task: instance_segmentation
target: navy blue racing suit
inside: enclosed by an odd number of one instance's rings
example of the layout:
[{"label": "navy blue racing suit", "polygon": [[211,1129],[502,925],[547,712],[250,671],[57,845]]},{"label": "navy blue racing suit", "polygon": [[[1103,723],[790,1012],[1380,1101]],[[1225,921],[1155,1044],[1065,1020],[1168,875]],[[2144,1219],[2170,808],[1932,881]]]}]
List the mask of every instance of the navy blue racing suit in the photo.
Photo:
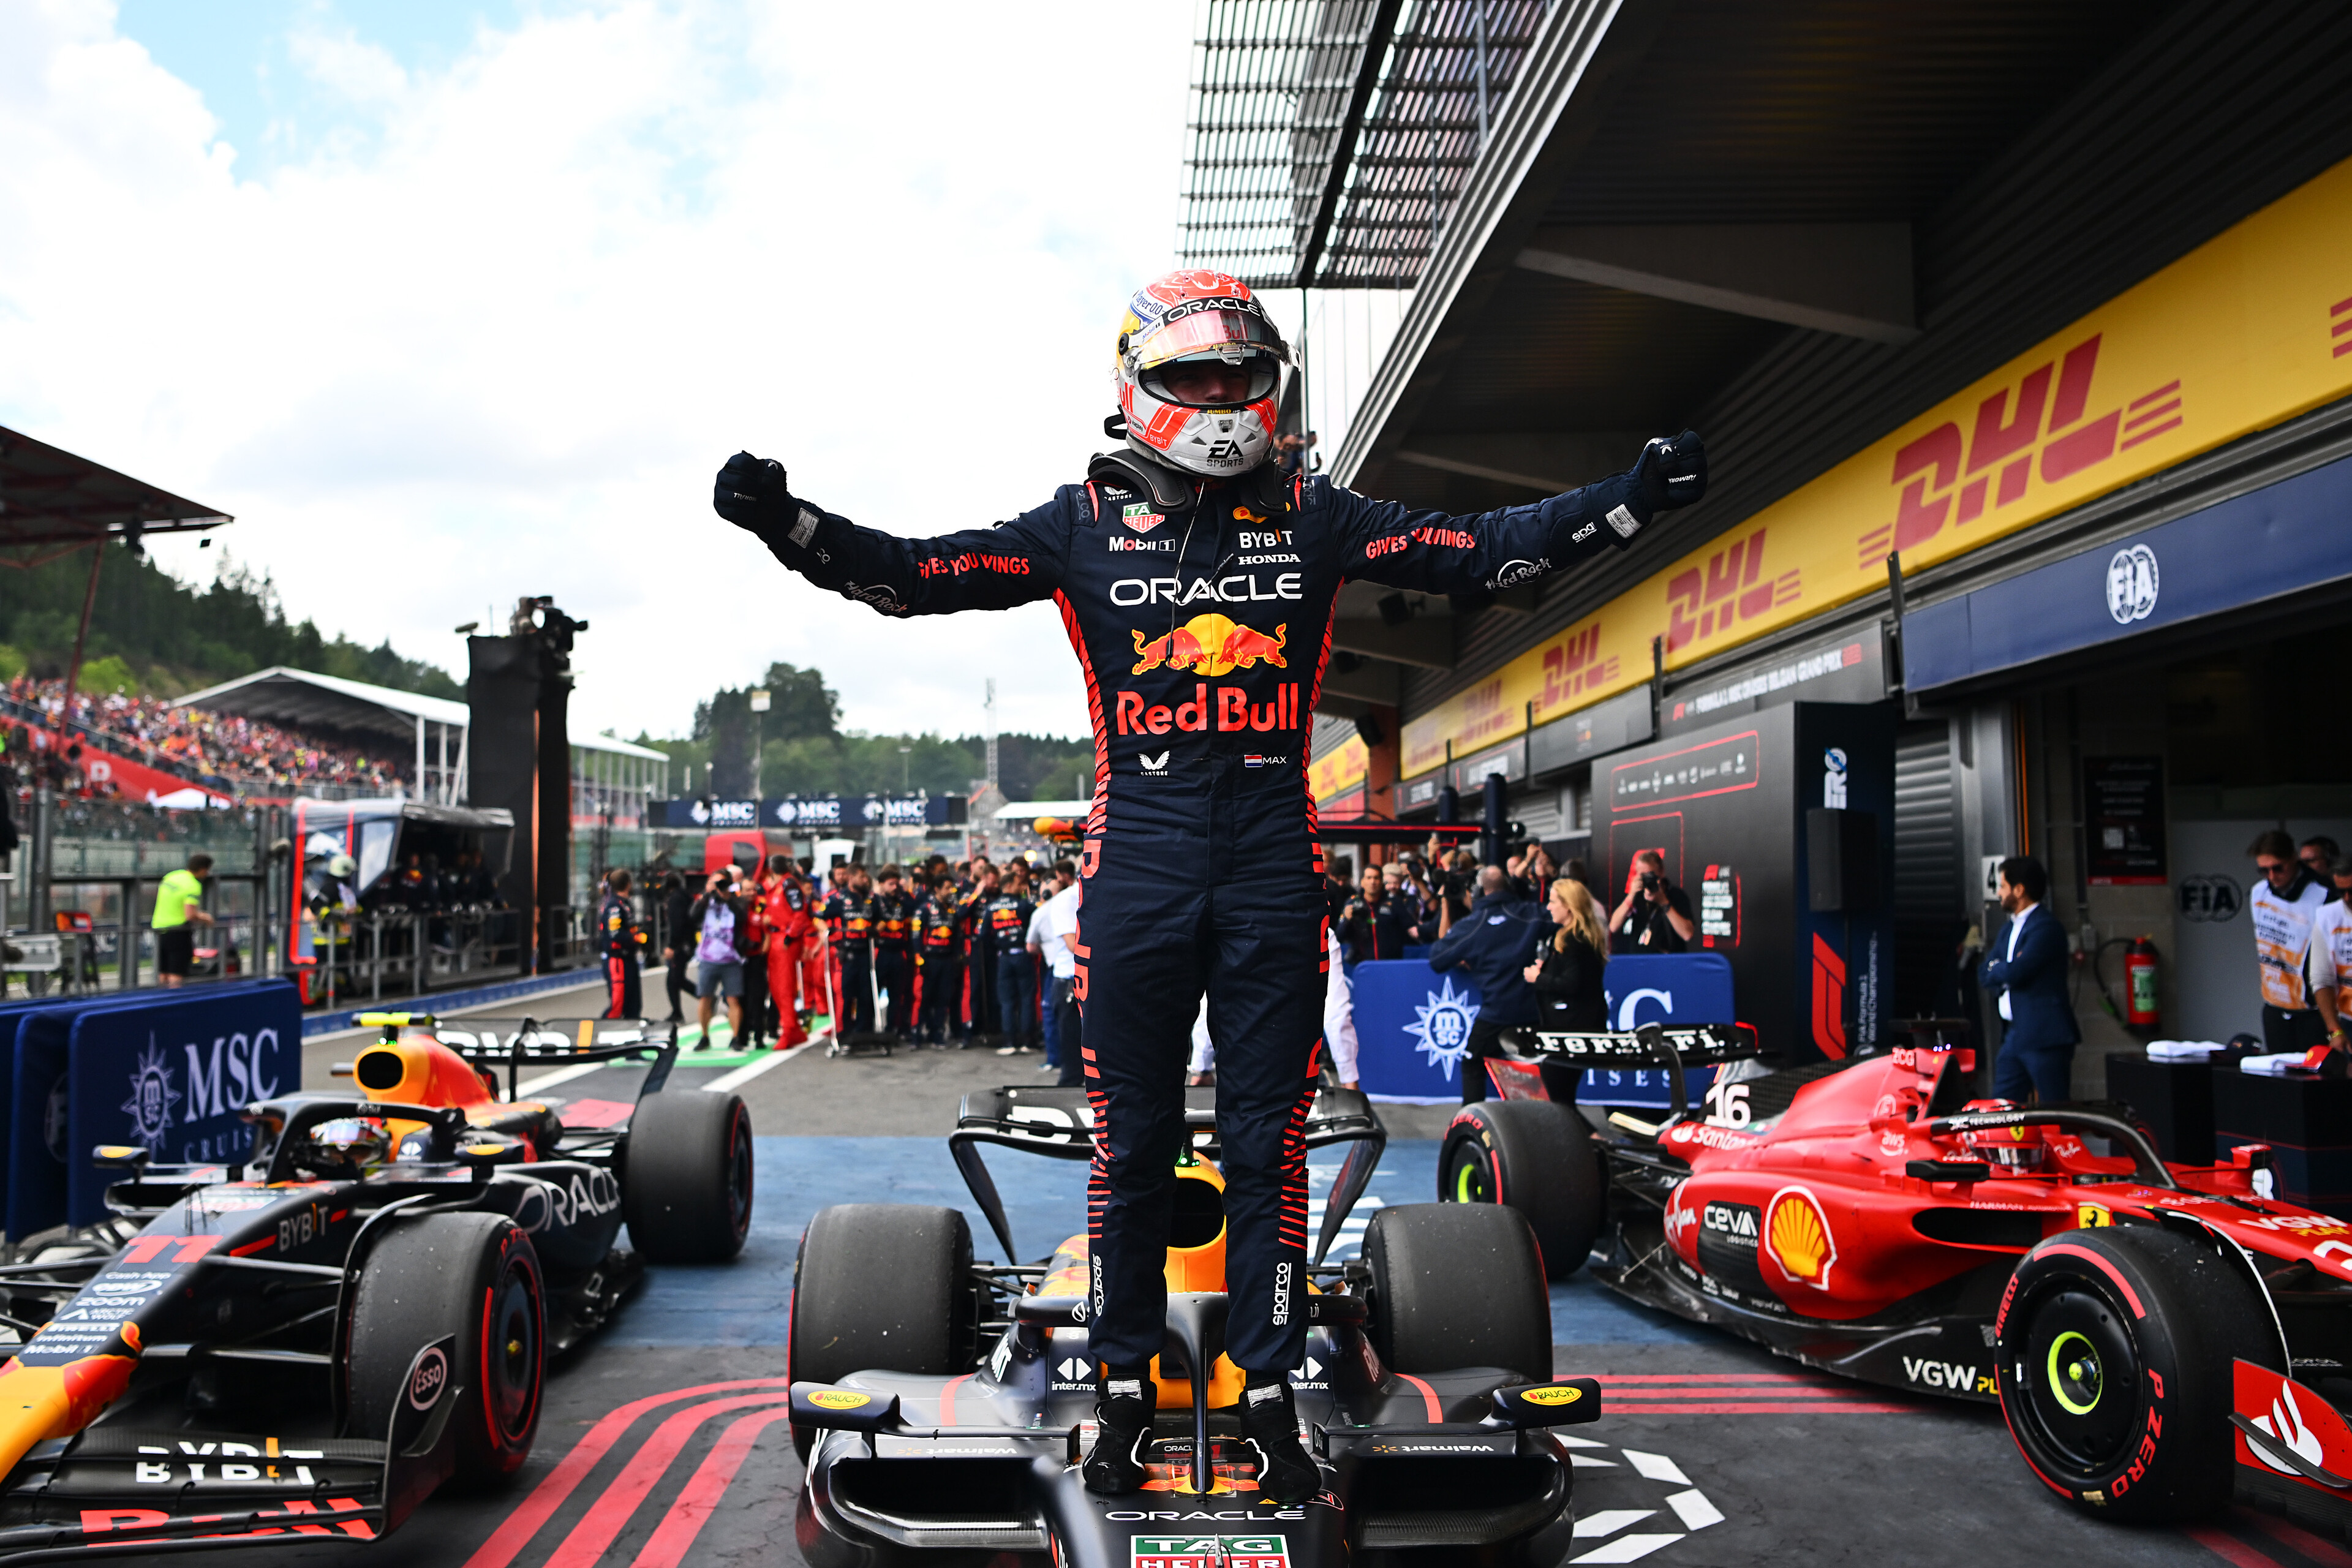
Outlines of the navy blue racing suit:
[{"label": "navy blue racing suit", "polygon": [[1507,589],[1626,543],[1653,510],[1634,473],[1528,505],[1460,518],[1366,499],[1320,479],[1189,481],[1177,506],[1096,463],[1096,478],[995,527],[910,541],[863,528],[789,495],[778,468],[755,494],[741,458],[721,477],[718,507],[814,583],[895,616],[1004,608],[1052,597],[1087,679],[1097,774],[1081,857],[1082,900],[1072,947],[1095,1142],[1089,1196],[1091,1354],[1113,1365],[1150,1362],[1164,1342],[1164,1257],[1192,1026],[1205,990],[1210,1034],[1219,1042],[1218,1120],[1227,1218],[1228,1355],[1247,1371],[1289,1370],[1304,1360],[1307,1185],[1303,1131],[1317,1078],[1328,919],[1315,809],[1307,784],[1307,741],[1343,579],[1446,595]]}]

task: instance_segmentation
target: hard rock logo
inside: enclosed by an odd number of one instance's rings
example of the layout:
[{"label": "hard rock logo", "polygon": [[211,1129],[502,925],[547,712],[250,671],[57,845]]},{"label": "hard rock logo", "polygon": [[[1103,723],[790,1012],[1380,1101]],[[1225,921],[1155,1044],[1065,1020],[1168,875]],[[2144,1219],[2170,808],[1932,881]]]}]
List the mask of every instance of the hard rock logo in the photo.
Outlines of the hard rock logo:
[{"label": "hard rock logo", "polygon": [[1824,1290],[1829,1289],[1829,1274],[1837,1256],[1826,1215],[1810,1190],[1791,1186],[1776,1194],[1768,1206],[1765,1226],[1765,1251],[1790,1279]]}]

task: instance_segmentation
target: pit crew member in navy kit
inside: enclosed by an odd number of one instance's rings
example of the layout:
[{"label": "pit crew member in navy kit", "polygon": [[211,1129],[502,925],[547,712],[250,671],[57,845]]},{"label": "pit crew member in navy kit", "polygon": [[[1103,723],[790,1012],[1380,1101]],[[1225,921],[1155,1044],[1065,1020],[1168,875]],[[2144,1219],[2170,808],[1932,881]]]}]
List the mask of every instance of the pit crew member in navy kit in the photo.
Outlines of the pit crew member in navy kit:
[{"label": "pit crew member in navy kit", "polygon": [[606,889],[597,910],[596,927],[606,973],[608,999],[604,1019],[633,1019],[642,1017],[640,952],[647,939],[636,922],[629,894],[633,883],[630,871],[617,868],[606,874]]},{"label": "pit crew member in navy kit", "polygon": [[918,900],[904,889],[898,866],[884,866],[874,900],[873,960],[876,977],[887,997],[885,1030],[904,1040],[913,1040],[916,1032],[914,939]]},{"label": "pit crew member in navy kit", "polygon": [[1217,1089],[1229,1223],[1227,1353],[1246,1373],[1239,1420],[1261,1454],[1264,1496],[1297,1501],[1320,1489],[1320,1474],[1301,1447],[1286,1374],[1304,1360],[1307,1174],[1296,1131],[1311,1100],[1328,924],[1306,746],[1343,578],[1428,593],[1491,594],[1622,549],[1656,512],[1699,500],[1706,479],[1697,435],[1650,441],[1629,470],[1564,495],[1472,517],[1414,510],[1271,467],[1285,342],[1250,290],[1223,274],[1167,274],[1136,292],[1118,337],[1113,368],[1124,444],[1038,508],[994,527],[913,541],[860,527],[791,493],[782,465],[739,452],[719,474],[714,506],[810,581],[893,616],[994,609],[1054,598],[1087,679],[1097,746],[1096,790],[1084,834],[1077,978],[1087,1088],[1097,1111],[1091,1186],[1091,1351],[1099,1367],[1098,1436],[1084,1468],[1088,1489],[1114,1494],[1139,1489],[1155,1397],[1148,1364],[1164,1342],[1164,1259],[1190,1026],[1205,989],[1213,1037],[1225,1043]]}]

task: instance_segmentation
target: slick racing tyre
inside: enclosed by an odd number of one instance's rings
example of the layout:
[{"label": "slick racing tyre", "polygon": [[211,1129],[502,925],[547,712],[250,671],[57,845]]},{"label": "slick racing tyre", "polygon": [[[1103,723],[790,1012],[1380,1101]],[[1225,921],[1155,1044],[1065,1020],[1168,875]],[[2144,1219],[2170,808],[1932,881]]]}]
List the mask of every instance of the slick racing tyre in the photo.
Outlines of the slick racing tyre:
[{"label": "slick racing tyre", "polygon": [[2012,1277],[1995,1326],[2000,1395],[2010,1430],[2031,1468],[2083,1510],[2131,1523],[2195,1519],[2221,1508],[2232,1494],[2232,1362],[2240,1357],[2282,1372],[2273,1313],[2236,1264],[2199,1237],[2141,1225],[2072,1231],[2046,1239],[2026,1255]]},{"label": "slick racing tyre", "polygon": [[1374,1212],[1367,1229],[1362,1256],[1372,1278],[1367,1293],[1371,1342],[1381,1362],[1393,1372],[1425,1373],[1472,1367],[1504,1368],[1533,1382],[1552,1377],[1549,1302],[1534,1237],[1517,1209],[1491,1204],[1386,1206]]},{"label": "slick racing tyre", "polygon": [[657,1093],[642,1098],[631,1121],[622,1186],[624,1209],[633,1247],[649,1261],[668,1264],[719,1263],[732,1259],[743,1247],[751,1217],[754,1184],[752,1136],[749,1114],[739,1096],[683,1089]]},{"label": "slick racing tyre", "polygon": [[[788,1372],[793,1380],[828,1383],[866,1369],[938,1375],[970,1371],[978,1360],[978,1286],[971,1274],[972,1245],[967,1220],[959,1209],[917,1205],[863,1204],[828,1206],[813,1218],[803,1235],[795,1266],[788,1336]],[[795,1426],[793,1440],[804,1459],[814,1433]]]},{"label": "slick racing tyre", "polygon": [[1603,1178],[1599,1155],[1583,1119],[1571,1107],[1546,1100],[1502,1100],[1463,1106],[1449,1126],[1441,1152],[1438,1197],[1442,1203],[1506,1205],[1519,1211],[1534,1233],[1547,1278],[1564,1280],[1582,1267],[1603,1224]]},{"label": "slick racing tyre", "polygon": [[528,1236],[502,1215],[467,1212],[401,1220],[370,1249],[360,1275],[350,1325],[345,1364],[349,1437],[382,1442],[400,1400],[406,1395],[411,1365],[420,1349],[448,1335],[456,1340],[450,1376],[460,1385],[460,1404],[452,1415],[456,1446],[455,1487],[491,1487],[518,1472],[530,1453],[542,1400],[546,1354],[544,1290],[538,1258]]}]

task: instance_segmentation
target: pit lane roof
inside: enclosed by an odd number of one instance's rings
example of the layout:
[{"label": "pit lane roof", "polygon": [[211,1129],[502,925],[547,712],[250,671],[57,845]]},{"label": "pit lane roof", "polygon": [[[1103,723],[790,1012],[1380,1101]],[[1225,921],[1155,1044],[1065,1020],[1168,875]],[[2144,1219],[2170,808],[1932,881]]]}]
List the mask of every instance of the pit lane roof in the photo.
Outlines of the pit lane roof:
[{"label": "pit lane roof", "polygon": [[[1361,635],[1333,646],[1373,668],[1334,668],[1338,704],[1401,702],[1408,718],[1609,602],[1667,556],[1717,537],[2010,357],[2352,153],[2352,11],[2270,0],[2047,5],[2033,0],[1554,0],[1542,12],[1481,153],[1435,231],[1394,337],[1347,411],[1321,410],[1329,473],[1365,494],[1456,513],[1521,502],[1623,467],[1645,436],[1696,426],[1706,437],[1716,481],[1704,503],[1664,519],[1632,554],[1496,602],[1455,605],[1452,623],[1382,627],[1359,605]],[[1338,361],[1313,373],[1336,388]]]},{"label": "pit lane roof", "polygon": [[1407,288],[1415,280],[1467,177],[1548,5],[1541,0],[1205,0],[1198,41],[1186,214],[1180,228],[1178,253],[1184,264],[1230,271],[1253,287]]},{"label": "pit lane roof", "polygon": [[232,522],[230,516],[10,429],[0,427],[0,546],[56,546],[20,564],[32,564],[103,539],[136,533],[203,531]]}]

